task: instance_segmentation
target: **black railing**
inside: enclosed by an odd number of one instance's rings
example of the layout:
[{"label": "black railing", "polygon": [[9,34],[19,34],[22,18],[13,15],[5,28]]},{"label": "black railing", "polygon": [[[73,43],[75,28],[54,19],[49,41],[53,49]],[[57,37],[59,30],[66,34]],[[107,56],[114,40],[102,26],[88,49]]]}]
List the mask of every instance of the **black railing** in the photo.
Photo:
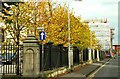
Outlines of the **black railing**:
[{"label": "black railing", "polygon": [[79,58],[79,51],[77,47],[73,47],[73,64],[75,65],[80,63]]},{"label": "black railing", "polygon": [[[51,44],[53,43],[46,43],[48,44],[44,45],[44,70],[51,70],[55,68],[58,68],[62,66],[67,66],[68,58],[67,52],[67,48],[66,48],[61,45],[59,45],[55,46]],[[41,64],[42,60],[42,53],[41,52],[43,51],[40,51],[40,68],[42,68],[42,62]],[[40,44],[40,48],[41,50],[41,46]]]},{"label": "black railing", "polygon": [[[63,46],[62,44],[58,45],[54,46],[56,45],[53,45],[53,43],[48,43],[44,45],[44,70],[50,70],[61,67],[68,67],[68,48]],[[77,47],[73,47],[73,65],[77,65],[80,64],[80,59],[82,58],[79,57],[80,51]],[[89,52],[87,48],[83,50],[83,61],[86,62],[88,61]],[[42,50],[40,50],[40,70],[41,70],[42,66]],[[40,49],[42,48],[42,45],[40,45]]]},{"label": "black railing", "polygon": [[88,55],[89,52],[87,48],[83,50],[83,61],[85,62],[89,61],[88,60],[89,53]]}]

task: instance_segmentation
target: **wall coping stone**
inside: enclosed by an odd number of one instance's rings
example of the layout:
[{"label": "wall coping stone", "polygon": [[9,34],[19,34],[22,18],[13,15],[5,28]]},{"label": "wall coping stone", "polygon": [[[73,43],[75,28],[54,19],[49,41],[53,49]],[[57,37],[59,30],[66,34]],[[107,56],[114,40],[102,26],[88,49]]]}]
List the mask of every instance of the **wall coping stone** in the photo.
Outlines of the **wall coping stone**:
[{"label": "wall coping stone", "polygon": [[23,43],[39,43],[38,40],[39,39],[36,39],[34,35],[30,34],[31,35],[28,35],[26,39],[25,39]]}]

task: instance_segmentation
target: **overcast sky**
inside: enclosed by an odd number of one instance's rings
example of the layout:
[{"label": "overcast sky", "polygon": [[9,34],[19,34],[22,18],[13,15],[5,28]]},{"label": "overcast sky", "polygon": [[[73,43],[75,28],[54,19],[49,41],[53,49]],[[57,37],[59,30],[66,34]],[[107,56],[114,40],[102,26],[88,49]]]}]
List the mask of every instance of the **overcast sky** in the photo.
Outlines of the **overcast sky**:
[{"label": "overcast sky", "polygon": [[[84,0],[80,1],[74,0],[69,0],[70,9],[74,11],[76,16],[80,16],[84,19],[93,19],[97,18],[99,19],[103,19],[107,18],[109,23],[110,27],[115,28],[115,33],[114,37],[113,44],[117,44],[118,38],[117,39],[118,35],[118,29],[117,31],[118,27],[118,3],[120,0]],[[67,0],[56,0],[60,3],[64,3],[63,4],[67,2]]]}]

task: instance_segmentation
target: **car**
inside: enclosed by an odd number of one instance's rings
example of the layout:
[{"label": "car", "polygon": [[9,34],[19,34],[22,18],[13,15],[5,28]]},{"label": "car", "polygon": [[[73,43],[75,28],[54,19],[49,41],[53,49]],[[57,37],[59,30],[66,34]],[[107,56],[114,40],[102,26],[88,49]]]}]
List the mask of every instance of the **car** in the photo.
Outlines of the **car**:
[{"label": "car", "polygon": [[12,64],[12,63],[16,58],[16,54],[14,53],[5,53],[7,54],[3,54],[2,57],[2,63],[5,64]]},{"label": "car", "polygon": [[111,58],[111,54],[110,53],[106,53],[106,58]]}]

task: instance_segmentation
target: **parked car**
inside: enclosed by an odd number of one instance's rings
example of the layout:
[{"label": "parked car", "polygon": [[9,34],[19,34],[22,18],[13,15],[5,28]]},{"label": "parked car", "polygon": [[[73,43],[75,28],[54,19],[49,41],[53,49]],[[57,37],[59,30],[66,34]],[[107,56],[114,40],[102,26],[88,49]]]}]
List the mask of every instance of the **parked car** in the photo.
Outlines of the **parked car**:
[{"label": "parked car", "polygon": [[7,54],[3,54],[2,57],[2,63],[5,64],[12,64],[13,61],[15,61],[16,55],[15,53],[5,53]]},{"label": "parked car", "polygon": [[110,53],[106,53],[106,58],[111,58],[111,54]]}]

